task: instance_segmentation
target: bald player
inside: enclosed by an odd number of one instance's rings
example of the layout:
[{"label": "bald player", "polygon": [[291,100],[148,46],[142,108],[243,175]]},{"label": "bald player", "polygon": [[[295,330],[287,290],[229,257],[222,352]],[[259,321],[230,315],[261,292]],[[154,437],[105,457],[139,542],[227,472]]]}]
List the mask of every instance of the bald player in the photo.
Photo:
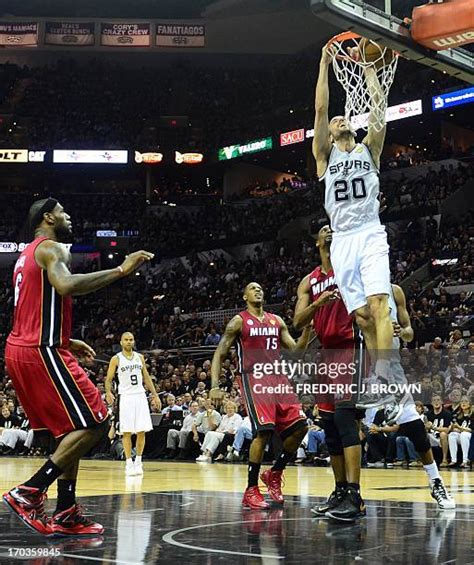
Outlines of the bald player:
[{"label": "bald player", "polygon": [[223,363],[232,345],[236,344],[241,380],[241,391],[252,426],[254,438],[250,447],[248,475],[248,484],[242,502],[243,508],[254,509],[266,509],[270,506],[264,499],[258,487],[259,474],[265,448],[275,431],[279,434],[283,443],[283,448],[274,465],[261,474],[260,478],[266,486],[273,502],[282,505],[284,501],[281,489],[283,471],[296,452],[307,431],[306,417],[286,375],[278,370],[276,366],[280,359],[282,347],[291,352],[303,352],[306,348],[312,331],[310,326],[305,327],[299,339],[295,341],[281,317],[264,311],[264,293],[260,284],[253,282],[244,287],[243,299],[247,308],[230,320],[213,357],[211,372],[213,389],[217,388]]},{"label": "bald player", "polygon": [[[106,399],[109,405],[113,405],[115,398],[111,390],[113,379],[118,376],[118,391],[120,399],[119,410],[120,431],[123,435],[123,444],[126,460],[126,466],[125,471],[127,476],[143,475],[142,456],[145,444],[145,433],[153,428],[145,390],[143,383],[151,393],[156,409],[161,410],[161,403],[147,369],[143,355],[134,351],[135,340],[132,332],[126,332],[122,334],[120,343],[122,351],[111,358],[105,383]],[[136,434],[136,457],[134,462],[132,459],[132,434]]]}]

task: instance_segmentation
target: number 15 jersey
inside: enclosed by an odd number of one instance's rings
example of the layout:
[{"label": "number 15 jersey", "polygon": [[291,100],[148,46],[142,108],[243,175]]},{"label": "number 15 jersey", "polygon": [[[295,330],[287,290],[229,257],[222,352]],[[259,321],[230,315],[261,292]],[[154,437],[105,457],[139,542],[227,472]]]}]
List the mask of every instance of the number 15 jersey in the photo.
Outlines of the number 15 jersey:
[{"label": "number 15 jersey", "polygon": [[380,224],[379,215],[379,202],[378,198],[380,185],[378,171],[367,146],[361,143],[357,143],[351,152],[341,151],[334,143],[329,157],[327,168],[320,180],[325,180],[325,209],[330,219],[331,227],[334,232],[349,232],[360,228],[368,224]]},{"label": "number 15 jersey", "polygon": [[118,391],[120,395],[127,395],[132,394],[145,393],[145,390],[143,386],[143,378],[142,374],[143,364],[140,355],[135,351],[130,359],[129,359],[121,352],[117,354],[118,362],[117,373],[119,382]]},{"label": "number 15 jersey", "polygon": [[242,329],[240,337],[236,344],[237,354],[239,362],[239,368],[243,378],[252,377],[254,369],[256,364],[268,364],[270,368],[273,363],[280,359],[281,337],[281,332],[280,323],[277,317],[273,314],[265,312],[262,321],[247,311],[242,311],[239,314],[242,319]]}]

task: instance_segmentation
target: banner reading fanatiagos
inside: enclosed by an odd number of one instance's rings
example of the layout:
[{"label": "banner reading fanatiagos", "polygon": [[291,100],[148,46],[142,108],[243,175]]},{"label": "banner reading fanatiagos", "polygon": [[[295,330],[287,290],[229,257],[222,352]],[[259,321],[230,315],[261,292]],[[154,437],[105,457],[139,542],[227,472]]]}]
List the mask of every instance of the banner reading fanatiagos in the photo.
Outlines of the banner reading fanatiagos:
[{"label": "banner reading fanatiagos", "polygon": [[38,24],[35,22],[27,23],[29,22],[19,22],[15,23],[9,22],[0,22],[0,46],[36,46],[38,43]]},{"label": "banner reading fanatiagos", "polygon": [[67,22],[46,22],[45,27],[45,44],[54,45],[89,46],[94,44],[94,22],[79,22],[75,23]]},{"label": "banner reading fanatiagos", "polygon": [[108,46],[116,46],[121,47],[133,46],[146,47],[150,45],[150,39],[151,35],[150,28],[150,24],[146,23],[101,23],[101,45]]},{"label": "banner reading fanatiagos", "polygon": [[157,24],[156,29],[156,45],[163,47],[205,47],[205,26],[203,25],[175,23],[170,23],[168,24]]}]

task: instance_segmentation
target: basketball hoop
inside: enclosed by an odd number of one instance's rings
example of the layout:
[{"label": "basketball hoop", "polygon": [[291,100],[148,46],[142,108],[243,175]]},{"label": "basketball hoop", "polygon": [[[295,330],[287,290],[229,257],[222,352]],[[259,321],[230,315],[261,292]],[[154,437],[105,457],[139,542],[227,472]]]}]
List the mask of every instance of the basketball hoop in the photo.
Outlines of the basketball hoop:
[{"label": "basketball hoop", "polygon": [[[328,48],[333,47],[334,52],[333,63],[333,68],[337,79],[344,89],[346,94],[345,109],[345,116],[349,119],[354,116],[370,113],[372,117],[372,125],[377,131],[381,131],[385,125],[385,116],[387,105],[388,94],[393,82],[398,62],[398,54],[389,48],[384,47],[353,32],[344,32],[332,38],[328,44]],[[377,92],[368,84],[366,72],[369,68],[374,70],[381,88],[381,93]],[[368,130],[368,125],[362,125],[363,129]]]}]

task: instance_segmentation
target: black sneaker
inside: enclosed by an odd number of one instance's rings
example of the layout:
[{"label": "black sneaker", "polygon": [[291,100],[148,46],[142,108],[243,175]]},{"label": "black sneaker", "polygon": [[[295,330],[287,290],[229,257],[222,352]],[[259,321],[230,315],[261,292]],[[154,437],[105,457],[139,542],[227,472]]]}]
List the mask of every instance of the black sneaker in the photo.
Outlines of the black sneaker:
[{"label": "black sneaker", "polygon": [[345,487],[337,487],[330,495],[327,500],[327,501],[322,504],[313,506],[311,510],[312,513],[318,516],[323,516],[330,510],[338,506],[343,499],[345,495],[346,489]]},{"label": "black sneaker", "polygon": [[326,512],[326,516],[338,521],[349,522],[353,522],[358,518],[366,515],[366,510],[364,502],[358,492],[352,488],[348,488],[342,501],[335,507]]}]

